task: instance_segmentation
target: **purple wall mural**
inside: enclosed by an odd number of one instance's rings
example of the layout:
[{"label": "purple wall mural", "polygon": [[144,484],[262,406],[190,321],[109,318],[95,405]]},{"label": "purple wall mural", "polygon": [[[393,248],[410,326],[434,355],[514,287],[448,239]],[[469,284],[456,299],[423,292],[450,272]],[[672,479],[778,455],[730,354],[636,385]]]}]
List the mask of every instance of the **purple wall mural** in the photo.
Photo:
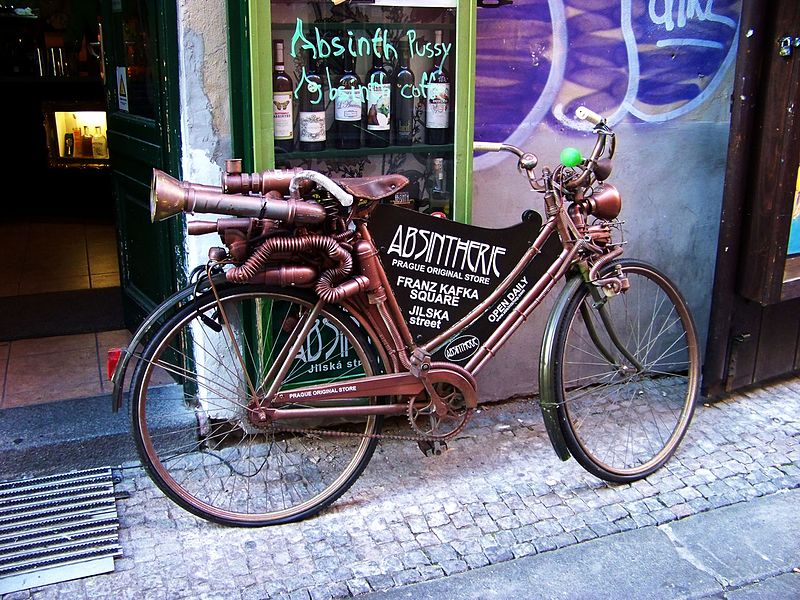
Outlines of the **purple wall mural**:
[{"label": "purple wall mural", "polygon": [[[540,122],[564,131],[589,129],[584,123],[573,121],[574,109],[583,104],[607,116],[612,125],[621,122],[665,122],[691,113],[714,93],[735,59],[739,30],[740,0],[514,0],[513,4],[479,10],[475,139],[523,144]],[[499,154],[476,157],[475,169],[486,168],[503,159]]]}]

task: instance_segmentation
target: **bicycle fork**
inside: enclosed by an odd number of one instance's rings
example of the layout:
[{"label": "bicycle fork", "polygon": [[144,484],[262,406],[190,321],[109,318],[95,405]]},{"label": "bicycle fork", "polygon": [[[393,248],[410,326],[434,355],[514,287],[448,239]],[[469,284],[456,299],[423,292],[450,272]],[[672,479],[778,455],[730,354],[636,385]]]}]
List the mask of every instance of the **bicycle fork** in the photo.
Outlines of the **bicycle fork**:
[{"label": "bicycle fork", "polygon": [[[617,279],[621,280],[619,288],[606,293],[606,286],[601,287],[595,282],[586,279],[591,284],[590,291],[593,303],[592,307],[597,311],[610,341],[627,361],[631,363],[638,373],[643,371],[644,367],[641,363],[627,348],[620,338],[609,312],[607,304],[609,297],[623,293],[627,288],[627,280],[622,273],[619,273]],[[597,349],[607,361],[619,370],[625,371],[629,368],[621,364],[601,339],[590,307],[583,303],[580,307],[580,311],[590,338]]]}]

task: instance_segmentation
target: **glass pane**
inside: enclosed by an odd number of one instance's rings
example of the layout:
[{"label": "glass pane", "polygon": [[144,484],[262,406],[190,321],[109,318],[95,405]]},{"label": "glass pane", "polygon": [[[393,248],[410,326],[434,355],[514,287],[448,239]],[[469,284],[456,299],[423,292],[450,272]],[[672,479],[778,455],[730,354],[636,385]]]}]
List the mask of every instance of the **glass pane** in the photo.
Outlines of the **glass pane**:
[{"label": "glass pane", "polygon": [[391,6],[360,4],[356,6],[293,0],[271,0],[273,50],[271,111],[275,138],[264,142],[274,146],[276,166],[303,166],[337,177],[359,177],[396,172],[409,178],[411,184],[388,201],[404,207],[448,217],[452,215],[454,106],[457,84],[452,78],[455,68],[456,46],[456,9],[433,5],[423,0]]},{"label": "glass pane", "polygon": [[[156,107],[159,100],[158,90],[156,86],[156,41],[157,37],[151,8],[146,0],[123,0],[119,3],[114,2],[113,25],[116,29],[113,36],[116,67],[124,67],[125,80],[121,81],[117,75],[118,96],[127,97],[127,113],[154,119],[157,113]],[[120,102],[120,109],[125,111],[124,102]]]},{"label": "glass pane", "polygon": [[69,102],[43,102],[43,109],[49,166],[62,168],[107,167],[109,156],[107,142],[107,130],[106,115],[101,104]]},{"label": "glass pane", "polygon": [[800,168],[798,168],[796,183],[796,188],[793,199],[793,206],[791,215],[790,230],[789,238],[787,248],[787,257],[784,270],[783,283],[800,280]]}]

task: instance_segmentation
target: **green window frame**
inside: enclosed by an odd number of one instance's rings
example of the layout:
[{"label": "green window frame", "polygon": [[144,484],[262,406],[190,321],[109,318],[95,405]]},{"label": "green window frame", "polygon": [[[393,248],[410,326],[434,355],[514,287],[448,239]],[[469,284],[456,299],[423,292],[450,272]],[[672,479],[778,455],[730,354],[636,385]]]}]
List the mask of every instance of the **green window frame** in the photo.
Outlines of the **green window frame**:
[{"label": "green window frame", "polygon": [[[264,142],[273,138],[271,105],[272,91],[272,37],[271,0],[227,0],[230,96],[232,128],[232,147],[235,155],[243,159],[244,168],[253,171],[274,168],[275,158],[272,144]],[[473,184],[472,179],[473,157],[476,47],[476,24],[477,6],[474,0],[451,0],[456,12],[456,34],[457,40],[454,75],[458,90],[455,101],[454,150],[453,220],[469,224],[471,218]],[[397,2],[403,5],[426,5],[424,0],[416,2]]]}]

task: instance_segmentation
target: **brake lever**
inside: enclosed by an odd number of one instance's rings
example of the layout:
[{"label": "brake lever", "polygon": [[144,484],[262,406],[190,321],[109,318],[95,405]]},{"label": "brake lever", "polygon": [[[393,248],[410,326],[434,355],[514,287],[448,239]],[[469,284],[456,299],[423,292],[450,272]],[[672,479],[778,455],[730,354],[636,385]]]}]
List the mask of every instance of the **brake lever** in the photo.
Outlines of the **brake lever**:
[{"label": "brake lever", "polygon": [[[526,170],[526,174],[528,178],[529,184],[534,191],[541,192],[545,191],[546,187],[545,183],[543,178],[537,179],[534,174],[532,169],[530,170]],[[541,180],[541,183],[538,182]]]}]

